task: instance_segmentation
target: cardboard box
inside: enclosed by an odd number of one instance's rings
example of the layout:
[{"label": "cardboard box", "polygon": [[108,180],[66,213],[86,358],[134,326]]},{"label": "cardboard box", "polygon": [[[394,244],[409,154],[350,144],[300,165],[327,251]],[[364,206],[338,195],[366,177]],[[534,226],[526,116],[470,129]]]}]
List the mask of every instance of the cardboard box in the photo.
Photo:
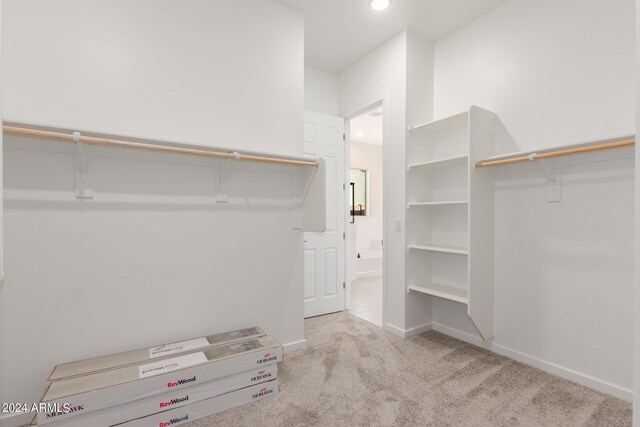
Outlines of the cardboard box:
[{"label": "cardboard box", "polygon": [[[181,407],[134,420],[118,425],[118,427],[173,427],[193,421],[238,406],[260,400],[266,397],[277,395],[278,391],[278,379],[260,384]],[[268,425],[268,419],[264,422]]]},{"label": "cardboard box", "polygon": [[98,426],[110,426],[187,405],[191,405],[197,402],[258,384],[277,379],[277,364],[272,364],[215,380],[188,387],[182,390],[173,391],[92,412],[61,419],[54,417],[52,422],[45,424],[50,427],[75,427]]},{"label": "cardboard box", "polygon": [[[127,366],[50,383],[44,395],[41,403],[49,407],[37,414],[37,423],[41,424],[58,419],[68,418],[81,413],[86,413],[153,396],[169,391],[178,390],[255,368],[281,362],[283,353],[281,344],[272,337],[265,336],[259,338],[209,347],[203,351],[184,354],[171,358],[162,359],[146,364]],[[59,408],[66,404],[70,412],[64,414]]]},{"label": "cardboard box", "polygon": [[167,344],[94,358],[61,364],[55,367],[48,380],[50,382],[74,377],[130,365],[142,363],[162,358],[172,357],[182,353],[194,352],[213,345],[217,345],[264,336],[264,332],[258,326],[239,330]]}]

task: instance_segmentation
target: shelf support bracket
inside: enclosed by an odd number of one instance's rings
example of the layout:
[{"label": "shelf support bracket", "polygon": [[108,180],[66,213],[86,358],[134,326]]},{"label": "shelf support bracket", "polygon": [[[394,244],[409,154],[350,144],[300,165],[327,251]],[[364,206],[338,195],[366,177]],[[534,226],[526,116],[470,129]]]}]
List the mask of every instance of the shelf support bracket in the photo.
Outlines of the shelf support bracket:
[{"label": "shelf support bracket", "polygon": [[[546,178],[546,182],[547,202],[561,202],[560,178],[558,175],[556,161],[552,160],[538,159],[543,167],[545,174]],[[529,159],[534,159],[536,154],[531,154]]]},{"label": "shelf support bracket", "polygon": [[72,137],[76,145],[76,199],[81,200],[90,200],[94,198],[93,193],[93,189],[90,188],[87,167],[87,160],[84,145],[80,139],[80,132],[74,130]]},{"label": "shelf support bracket", "polygon": [[[228,172],[230,168],[231,159],[223,159],[219,161],[218,174],[218,179],[217,188],[216,203],[228,203],[229,197],[228,198],[227,178]],[[240,154],[235,151],[233,153],[236,160],[240,160]]]},{"label": "shelf support bracket", "polygon": [[314,168],[313,170],[309,171],[308,175],[304,173],[301,174],[303,178],[304,180],[306,176],[306,182],[303,183],[304,187],[302,190],[302,192],[300,200],[300,204],[302,205],[307,196],[308,193],[312,182],[318,168]]}]

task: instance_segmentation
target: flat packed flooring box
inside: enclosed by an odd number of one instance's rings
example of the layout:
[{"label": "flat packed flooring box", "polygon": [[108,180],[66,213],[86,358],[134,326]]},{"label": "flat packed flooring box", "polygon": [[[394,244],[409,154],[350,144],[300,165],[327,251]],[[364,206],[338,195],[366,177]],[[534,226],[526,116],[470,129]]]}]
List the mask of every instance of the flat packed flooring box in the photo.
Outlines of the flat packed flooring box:
[{"label": "flat packed flooring box", "polygon": [[177,408],[258,384],[277,379],[277,364],[265,366],[185,388],[181,390],[167,392],[147,398],[141,399],[96,411],[76,415],[62,419],[54,416],[46,425],[50,427],[75,427],[98,426],[110,426],[155,414],[164,411]]},{"label": "flat packed flooring box", "polygon": [[[277,395],[278,391],[278,379],[232,392],[199,402],[134,420],[118,425],[120,427],[173,427],[183,424],[235,407],[262,399],[266,397]],[[264,424],[269,424],[269,420],[264,420]]]},{"label": "flat packed flooring box", "polygon": [[67,414],[54,409],[37,413],[37,423],[42,424],[55,419],[61,419],[81,413],[85,413],[160,394],[169,390],[177,390],[259,367],[275,364],[282,360],[282,345],[270,335],[254,339],[210,347],[202,351],[189,353],[144,364],[127,366],[50,383],[41,402],[51,408],[66,405],[73,410]]},{"label": "flat packed flooring box", "polygon": [[156,359],[169,357],[184,353],[191,352],[214,345],[218,345],[267,335],[258,326],[245,329],[192,339],[175,343],[158,345],[150,348],[141,349],[57,365],[52,372],[48,380],[49,382],[61,380],[129,365],[142,363]]}]

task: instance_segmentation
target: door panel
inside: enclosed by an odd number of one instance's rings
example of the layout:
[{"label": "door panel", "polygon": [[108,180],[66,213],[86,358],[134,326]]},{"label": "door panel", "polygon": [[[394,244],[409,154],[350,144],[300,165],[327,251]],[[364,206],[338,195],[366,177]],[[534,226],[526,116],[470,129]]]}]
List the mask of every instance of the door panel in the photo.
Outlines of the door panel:
[{"label": "door panel", "polygon": [[304,296],[305,300],[315,298],[316,292],[315,293],[316,287],[315,283],[316,281],[316,273],[315,275],[316,267],[316,251],[313,249],[305,249],[304,253],[305,277],[305,288]]},{"label": "door panel", "polygon": [[337,159],[334,157],[325,156],[327,180],[327,195],[326,206],[327,210],[326,223],[326,232],[336,232],[337,222],[336,214],[338,201],[338,193],[331,191],[328,190],[337,188],[336,176],[337,172]]},{"label": "door panel", "polygon": [[325,290],[325,296],[336,296],[338,292],[338,287],[337,256],[337,252],[335,248],[329,248],[325,250],[326,273]]},{"label": "door panel", "polygon": [[343,118],[305,111],[304,140],[305,155],[324,158],[326,164],[327,196],[326,202],[327,216],[327,224],[325,233],[305,233],[305,303],[305,317],[315,316],[345,310],[345,243],[344,236],[346,221],[346,208],[344,188],[345,178],[345,146],[343,138],[344,122]]}]

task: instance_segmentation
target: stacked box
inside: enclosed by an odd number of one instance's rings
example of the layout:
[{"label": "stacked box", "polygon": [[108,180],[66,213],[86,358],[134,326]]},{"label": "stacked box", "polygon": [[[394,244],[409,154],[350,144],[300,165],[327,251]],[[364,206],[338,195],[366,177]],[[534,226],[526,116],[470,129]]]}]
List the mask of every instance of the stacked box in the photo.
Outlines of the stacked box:
[{"label": "stacked box", "polygon": [[124,427],[156,427],[160,426],[164,427],[180,425],[201,418],[238,406],[262,399],[268,396],[275,396],[278,392],[278,379],[260,384],[232,392],[216,397],[178,408],[154,414],[141,418],[129,421],[118,426]]},{"label": "stacked box", "polygon": [[74,427],[97,426],[110,426],[123,423],[163,411],[167,411],[185,406],[190,406],[205,399],[213,402],[212,398],[249,387],[260,386],[266,381],[270,381],[277,386],[277,364],[262,367],[232,375],[215,380],[184,388],[183,390],[172,391],[158,395],[133,401],[91,412],[55,420],[45,423],[49,427]]},{"label": "stacked box", "polygon": [[49,377],[48,382],[52,382],[116,368],[148,362],[153,360],[175,356],[179,354],[203,350],[207,347],[260,337],[266,335],[258,326],[244,329],[191,339],[174,343],[157,345],[152,347],[67,363],[56,366]]},{"label": "stacked box", "polygon": [[[146,425],[157,414],[159,418],[167,412],[184,414],[190,421],[200,414],[206,415],[277,393],[277,363],[282,360],[282,347],[278,341],[269,336],[264,336],[259,327],[235,332],[245,333],[244,340],[233,340],[231,333],[216,335],[218,341],[206,339],[209,345],[198,350],[188,345],[170,346],[172,351],[181,346],[182,352],[175,356],[150,357],[153,349],[140,350],[57,366],[52,374],[41,403],[47,407],[34,418],[34,423],[53,426],[114,425],[141,420],[138,425]],[[270,382],[262,392],[259,386],[266,382]],[[123,366],[114,366],[116,360],[123,362]]]}]

